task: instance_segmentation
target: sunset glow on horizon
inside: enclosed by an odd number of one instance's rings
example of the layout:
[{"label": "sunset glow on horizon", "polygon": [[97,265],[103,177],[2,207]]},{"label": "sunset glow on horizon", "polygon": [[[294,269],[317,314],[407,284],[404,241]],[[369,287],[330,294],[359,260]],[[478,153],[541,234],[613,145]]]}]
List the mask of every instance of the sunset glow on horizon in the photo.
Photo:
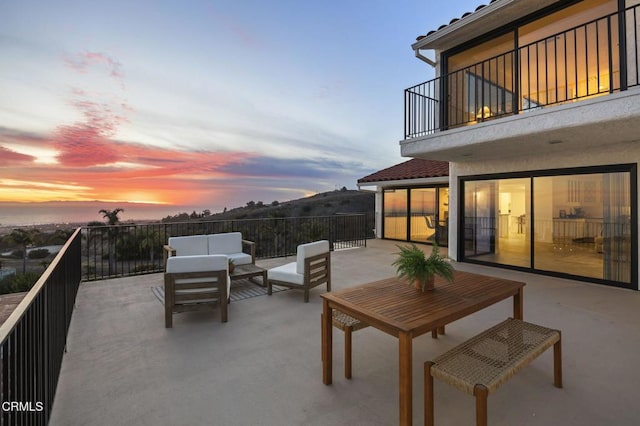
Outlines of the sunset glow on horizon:
[{"label": "sunset glow on horizon", "polygon": [[0,4],[4,23],[0,35],[3,57],[0,75],[0,202],[94,201],[203,206],[214,209],[257,201],[288,200],[341,187],[355,188],[357,179],[403,160],[397,142],[402,138],[403,114],[402,90],[433,77],[431,69],[413,57],[410,46],[417,36],[477,5],[467,0],[455,10],[439,10],[437,16],[423,0],[381,1],[364,5],[332,1],[315,4],[285,0],[271,2],[149,1],[76,2],[69,0],[45,3],[34,0],[9,0]]}]

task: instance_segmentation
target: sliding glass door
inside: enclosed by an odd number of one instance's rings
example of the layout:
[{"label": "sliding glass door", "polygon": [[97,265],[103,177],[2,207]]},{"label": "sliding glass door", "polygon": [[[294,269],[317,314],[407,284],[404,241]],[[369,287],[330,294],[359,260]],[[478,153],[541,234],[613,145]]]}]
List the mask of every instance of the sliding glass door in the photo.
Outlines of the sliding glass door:
[{"label": "sliding glass door", "polygon": [[530,217],[530,179],[525,178],[473,181],[465,183],[465,213],[464,217],[465,257],[508,265],[526,267],[530,266],[530,243],[528,222]]},{"label": "sliding glass door", "polygon": [[408,189],[389,189],[384,191],[384,238],[402,240],[407,240],[407,225]]},{"label": "sliding glass door", "polygon": [[536,254],[534,267],[541,270],[558,272],[626,283],[631,283],[631,218],[630,173],[597,173],[590,174],[542,177],[534,178],[535,194],[534,199],[536,222],[536,236],[535,240]]},{"label": "sliding glass door", "polygon": [[499,264],[586,278],[629,286],[633,280],[634,262],[633,246],[638,237],[632,222],[635,188],[635,170],[629,166],[609,167],[610,171],[602,171],[603,167],[574,173],[561,170],[540,172],[540,176],[508,177],[463,180],[463,209],[461,251],[465,260]]},{"label": "sliding glass door", "polygon": [[390,189],[384,190],[384,238],[429,243],[435,243],[446,247],[448,240],[448,187],[421,187],[419,188]]}]

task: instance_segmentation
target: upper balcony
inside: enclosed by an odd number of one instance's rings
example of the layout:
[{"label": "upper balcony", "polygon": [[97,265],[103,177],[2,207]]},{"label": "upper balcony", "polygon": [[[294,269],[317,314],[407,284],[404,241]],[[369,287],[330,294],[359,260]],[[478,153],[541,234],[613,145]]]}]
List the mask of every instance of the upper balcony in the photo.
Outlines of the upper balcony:
[{"label": "upper balcony", "polygon": [[523,45],[462,68],[449,64],[455,70],[405,90],[405,137],[401,143],[403,156],[418,157],[450,161],[485,158],[498,152],[503,156],[517,155],[532,148],[532,143],[564,142],[563,149],[584,149],[589,144],[618,143],[637,139],[637,120],[640,116],[639,85],[640,60],[638,54],[640,35],[640,5],[626,9],[623,13],[612,13]]}]

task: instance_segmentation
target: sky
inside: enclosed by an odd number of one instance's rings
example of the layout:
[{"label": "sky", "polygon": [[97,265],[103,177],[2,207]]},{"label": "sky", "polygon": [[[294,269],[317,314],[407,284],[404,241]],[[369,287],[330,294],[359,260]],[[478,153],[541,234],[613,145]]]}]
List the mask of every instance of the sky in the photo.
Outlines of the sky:
[{"label": "sky", "polygon": [[415,57],[410,46],[415,38],[480,5],[480,1],[390,0],[328,0],[318,1],[282,0],[112,0],[106,1],[2,0],[0,10],[0,202],[81,201],[137,202],[197,206],[215,211],[253,201],[284,201],[340,188],[355,188],[358,178],[403,161],[398,143],[403,137],[403,89],[433,78],[433,69]]}]

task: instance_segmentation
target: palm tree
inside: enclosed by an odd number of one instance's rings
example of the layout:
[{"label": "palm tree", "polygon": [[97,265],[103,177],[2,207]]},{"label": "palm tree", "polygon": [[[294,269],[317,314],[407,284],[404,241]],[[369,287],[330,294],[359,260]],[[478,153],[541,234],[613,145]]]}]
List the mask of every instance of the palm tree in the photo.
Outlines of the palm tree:
[{"label": "palm tree", "polygon": [[117,208],[113,210],[111,210],[102,209],[98,211],[103,215],[103,218],[107,219],[107,224],[111,226],[112,225],[116,225],[118,224],[120,220],[118,216],[119,213],[124,211],[124,209],[122,208]]},{"label": "palm tree", "polygon": [[103,216],[109,226],[108,231],[109,257],[109,275],[112,275],[116,271],[115,264],[116,256],[115,249],[117,240],[119,237],[119,229],[116,225],[118,224],[120,220],[118,216],[119,213],[125,210],[122,208],[117,208],[113,210],[100,209],[99,211]]},{"label": "palm tree", "polygon": [[37,230],[14,229],[9,236],[10,240],[17,244],[21,247],[23,256],[23,273],[26,273],[27,259],[27,247],[32,244],[33,244],[35,235],[40,231]]}]

